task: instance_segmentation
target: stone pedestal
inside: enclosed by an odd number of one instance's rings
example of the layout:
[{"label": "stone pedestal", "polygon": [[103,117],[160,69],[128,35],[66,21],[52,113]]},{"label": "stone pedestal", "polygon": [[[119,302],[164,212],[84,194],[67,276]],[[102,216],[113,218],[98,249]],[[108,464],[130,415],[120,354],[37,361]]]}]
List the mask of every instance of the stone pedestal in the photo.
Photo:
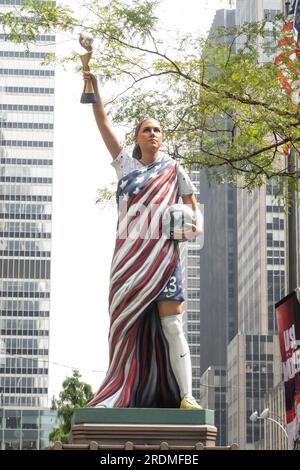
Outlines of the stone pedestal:
[{"label": "stone pedestal", "polygon": [[69,442],[74,445],[86,444],[92,441],[106,448],[124,448],[125,444],[129,442],[136,448],[143,446],[160,446],[164,442],[171,448],[197,448],[194,446],[209,448],[214,447],[217,433],[217,429],[214,425],[214,412],[210,410],[153,409],[131,408],[115,408],[111,409],[99,408],[76,409],[73,418]]}]

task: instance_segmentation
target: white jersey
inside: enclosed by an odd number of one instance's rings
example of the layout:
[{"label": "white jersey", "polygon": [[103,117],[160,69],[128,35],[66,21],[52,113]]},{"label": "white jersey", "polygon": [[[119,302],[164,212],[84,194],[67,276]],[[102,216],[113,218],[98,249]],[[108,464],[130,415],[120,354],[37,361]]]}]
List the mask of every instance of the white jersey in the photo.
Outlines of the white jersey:
[{"label": "white jersey", "polygon": [[[126,148],[123,148],[117,157],[113,160],[111,164],[115,169],[117,174],[118,180],[122,178],[133,171],[141,168],[147,166],[147,165],[140,161],[130,156]],[[177,172],[178,182],[179,196],[188,195],[196,192],[197,190],[193,184],[190,178],[182,166],[179,163]],[[171,157],[164,155],[154,161],[163,161],[171,159]]]}]

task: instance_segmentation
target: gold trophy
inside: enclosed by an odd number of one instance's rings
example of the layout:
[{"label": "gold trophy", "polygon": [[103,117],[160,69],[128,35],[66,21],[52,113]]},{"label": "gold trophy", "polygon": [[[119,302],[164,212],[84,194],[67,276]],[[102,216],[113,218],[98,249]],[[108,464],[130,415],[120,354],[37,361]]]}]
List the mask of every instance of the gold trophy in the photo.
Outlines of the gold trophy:
[{"label": "gold trophy", "polygon": [[[91,45],[93,41],[93,38],[84,33],[80,33],[79,40],[80,44],[83,48],[87,50],[87,53],[80,56],[84,71],[89,71],[90,69],[88,64],[92,56],[93,49]],[[91,80],[84,83],[84,87],[80,102],[85,104],[89,104],[96,103],[96,97],[93,86]]]}]

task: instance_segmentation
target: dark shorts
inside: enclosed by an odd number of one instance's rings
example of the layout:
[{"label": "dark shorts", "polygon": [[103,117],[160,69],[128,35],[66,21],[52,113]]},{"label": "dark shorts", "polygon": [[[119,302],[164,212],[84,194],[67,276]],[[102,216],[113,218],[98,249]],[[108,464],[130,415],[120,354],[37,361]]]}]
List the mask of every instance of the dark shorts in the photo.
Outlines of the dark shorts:
[{"label": "dark shorts", "polygon": [[156,301],[184,301],[185,299],[183,293],[182,279],[182,275],[180,262],[178,259],[175,269],[172,274],[165,288],[164,288],[156,299]]}]

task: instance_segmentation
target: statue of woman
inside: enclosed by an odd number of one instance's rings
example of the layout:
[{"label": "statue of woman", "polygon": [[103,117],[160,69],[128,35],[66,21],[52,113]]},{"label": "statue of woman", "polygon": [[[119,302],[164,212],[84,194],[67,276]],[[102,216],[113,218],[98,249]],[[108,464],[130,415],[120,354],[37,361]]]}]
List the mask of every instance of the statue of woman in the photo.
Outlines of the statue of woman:
[{"label": "statue of woman", "polygon": [[[160,155],[159,150],[163,140],[160,124],[156,119],[144,118],[135,129],[135,147],[132,156],[122,147],[111,126],[100,95],[96,77],[91,72],[83,72],[84,80],[92,80],[97,100],[93,107],[94,116],[104,142],[113,159],[112,164],[118,175],[117,201],[119,213],[115,248],[111,266],[109,301],[110,324],[109,337],[109,366],[106,377],[88,407],[121,407],[202,409],[192,395],[192,371],[189,347],[183,331],[182,318],[183,287],[177,239],[188,240],[202,232],[202,216],[197,205],[194,187],[189,177],[180,164],[169,156]],[[173,240],[162,235],[160,214],[171,205],[178,202],[179,197],[194,210],[196,223],[174,232]]]}]

